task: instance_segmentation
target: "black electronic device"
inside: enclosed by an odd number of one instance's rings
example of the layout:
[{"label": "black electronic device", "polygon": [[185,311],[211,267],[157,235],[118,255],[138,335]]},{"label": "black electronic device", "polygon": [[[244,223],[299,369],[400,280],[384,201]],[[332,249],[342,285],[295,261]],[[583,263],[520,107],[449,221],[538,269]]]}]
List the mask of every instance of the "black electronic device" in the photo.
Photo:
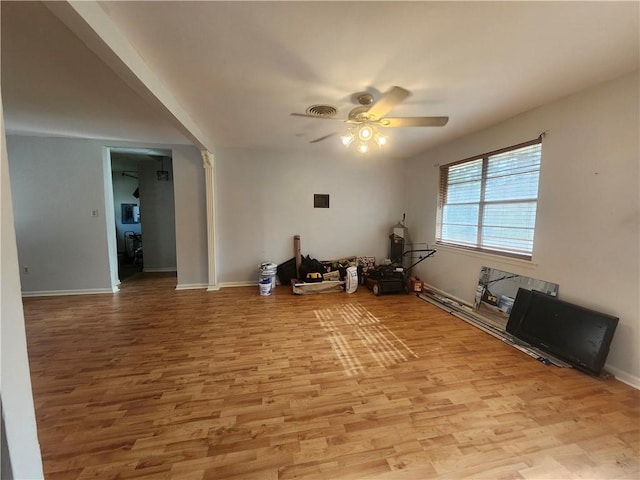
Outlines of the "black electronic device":
[{"label": "black electronic device", "polygon": [[533,346],[553,355],[588,373],[598,375],[605,363],[619,318],[564,301],[537,291],[531,291],[526,294],[521,293],[520,288],[507,327],[508,332]]},{"label": "black electronic device", "polygon": [[521,324],[527,309],[530,296],[530,290],[519,288],[512,308],[510,313],[506,327],[506,331],[514,336],[518,337],[520,326]]}]

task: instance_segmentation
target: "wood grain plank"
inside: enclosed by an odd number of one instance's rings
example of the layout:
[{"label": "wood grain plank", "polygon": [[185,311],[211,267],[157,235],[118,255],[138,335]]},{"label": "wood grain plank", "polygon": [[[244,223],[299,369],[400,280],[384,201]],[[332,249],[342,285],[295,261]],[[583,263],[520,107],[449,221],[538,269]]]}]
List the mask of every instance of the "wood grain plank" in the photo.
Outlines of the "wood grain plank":
[{"label": "wood grain plank", "polygon": [[340,293],[298,296],[281,286],[269,297],[260,296],[257,287],[225,289],[218,292],[175,291],[175,277],[165,274],[140,274],[124,285],[118,294],[68,297],[25,298],[24,305],[31,373],[46,479],[277,479],[572,478],[638,478],[640,474],[640,392],[613,379],[594,378],[574,370],[546,366],[411,294],[375,297],[364,288],[351,295]]}]

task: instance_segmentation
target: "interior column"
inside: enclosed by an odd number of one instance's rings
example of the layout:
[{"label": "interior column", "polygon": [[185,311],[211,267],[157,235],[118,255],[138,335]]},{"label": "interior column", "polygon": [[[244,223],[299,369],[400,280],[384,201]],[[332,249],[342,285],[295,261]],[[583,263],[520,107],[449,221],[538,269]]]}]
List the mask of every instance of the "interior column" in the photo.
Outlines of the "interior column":
[{"label": "interior column", "polygon": [[216,267],[215,234],[215,208],[214,155],[210,152],[202,149],[201,153],[205,170],[206,192],[207,235],[208,265],[208,282],[207,291],[217,291],[220,287],[217,282]]}]

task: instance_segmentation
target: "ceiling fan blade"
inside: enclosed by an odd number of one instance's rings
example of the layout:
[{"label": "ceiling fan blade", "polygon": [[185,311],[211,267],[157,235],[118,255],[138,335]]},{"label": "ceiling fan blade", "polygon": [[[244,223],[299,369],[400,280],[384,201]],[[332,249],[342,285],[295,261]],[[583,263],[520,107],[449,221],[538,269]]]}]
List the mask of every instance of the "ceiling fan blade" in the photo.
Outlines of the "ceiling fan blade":
[{"label": "ceiling fan blade", "polygon": [[400,87],[394,86],[389,89],[377,102],[368,109],[367,114],[376,119],[382,118],[396,105],[412,94],[409,91]]},{"label": "ceiling fan blade", "polygon": [[443,116],[437,117],[410,117],[388,118],[384,118],[380,120],[380,125],[384,127],[432,127],[443,126],[447,124],[449,117]]},{"label": "ceiling fan blade", "polygon": [[294,116],[296,116],[310,118],[318,119],[331,120],[337,120],[344,121],[343,119],[334,117],[321,116],[313,115],[298,113],[292,113],[289,115]]},{"label": "ceiling fan blade", "polygon": [[308,143],[316,143],[331,137],[337,135],[337,131],[336,133],[332,133],[321,137],[311,141]]}]

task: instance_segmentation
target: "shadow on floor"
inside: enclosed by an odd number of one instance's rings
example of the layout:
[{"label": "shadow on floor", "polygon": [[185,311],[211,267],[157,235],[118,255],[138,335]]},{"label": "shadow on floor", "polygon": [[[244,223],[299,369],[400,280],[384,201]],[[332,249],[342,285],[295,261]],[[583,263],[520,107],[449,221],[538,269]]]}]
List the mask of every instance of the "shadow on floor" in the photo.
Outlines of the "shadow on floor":
[{"label": "shadow on floor", "polygon": [[120,264],[118,270],[119,279],[121,283],[127,281],[131,280],[135,275],[142,273],[142,266],[133,264]]}]

